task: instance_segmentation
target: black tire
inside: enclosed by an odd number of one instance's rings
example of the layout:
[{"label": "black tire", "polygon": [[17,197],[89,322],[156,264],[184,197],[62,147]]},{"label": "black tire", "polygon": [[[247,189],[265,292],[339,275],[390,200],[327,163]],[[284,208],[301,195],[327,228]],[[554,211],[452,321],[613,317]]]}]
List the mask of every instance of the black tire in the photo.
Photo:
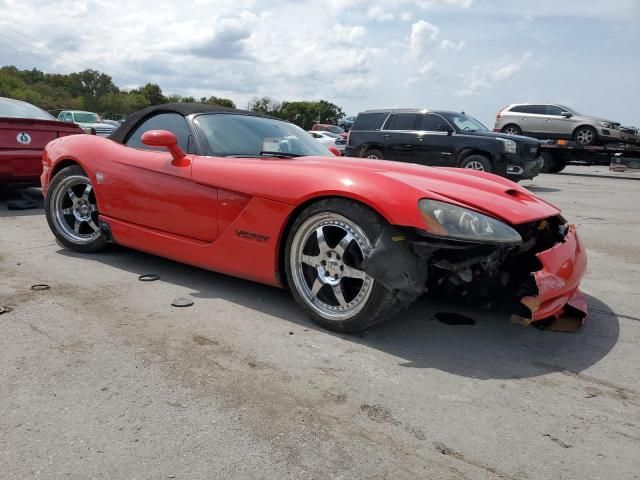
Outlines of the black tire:
[{"label": "black tire", "polygon": [[[396,292],[387,289],[369,276],[367,293],[362,293],[366,281],[362,279],[359,289],[351,302],[357,302],[357,310],[347,318],[330,318],[331,313],[323,313],[321,308],[314,306],[314,302],[322,303],[321,296],[332,295],[332,286],[324,284],[315,294],[308,295],[322,275],[313,265],[296,260],[298,252],[302,253],[309,245],[309,237],[305,237],[305,228],[315,231],[316,220],[326,215],[327,219],[338,217],[347,220],[359,228],[358,232],[366,237],[368,243],[373,247],[386,223],[379,215],[362,204],[346,199],[333,198],[321,200],[304,209],[294,221],[287,239],[285,254],[285,266],[288,283],[296,301],[316,323],[329,330],[337,332],[356,332],[370,327],[387,319],[401,310],[404,306],[397,298]],[[324,245],[329,246],[331,229],[341,228],[335,222],[328,220],[329,224],[322,227]],[[349,250],[345,248],[343,262],[347,265],[347,254]],[[360,272],[357,260],[351,267]],[[320,258],[323,254],[320,248],[320,253],[312,258]],[[335,247],[328,247],[336,250],[341,242],[339,240]],[[346,292],[346,287],[339,286],[342,292]],[[353,239],[349,245],[353,245],[357,240]],[[300,283],[306,281],[306,288]],[[358,296],[363,296],[364,300],[359,300]],[[346,294],[342,299],[347,300]],[[316,246],[320,247],[319,240]]]},{"label": "black tire", "polygon": [[[49,227],[59,242],[67,248],[84,253],[92,253],[104,249],[108,244],[99,227],[97,203],[90,179],[81,167],[77,165],[72,165],[61,170],[56,174],[50,184],[45,200],[45,214]],[[71,189],[75,195],[79,195],[81,190],[87,191],[87,185],[90,186],[88,193],[77,198],[78,203],[83,200],[83,204],[76,206],[76,202],[66,193]],[[64,214],[62,208],[65,203],[69,206],[65,209],[75,212]],[[76,224],[80,224],[76,232],[74,229]],[[75,223],[73,228],[71,222]]]},{"label": "black tire", "polygon": [[512,124],[508,124],[503,127],[501,131],[503,133],[515,135],[522,135],[522,131],[520,127],[518,125]]},{"label": "black tire", "polygon": [[584,146],[596,145],[598,138],[597,131],[593,127],[587,126],[580,126],[574,131],[573,138],[576,142]]},{"label": "black tire", "polygon": [[463,159],[460,163],[460,168],[465,168],[492,173],[493,167],[491,161],[487,157],[478,154],[474,154],[467,157]]},{"label": "black tire", "polygon": [[385,159],[384,154],[381,150],[373,148],[374,149],[369,149],[364,153],[363,158],[380,159]]},{"label": "black tire", "polygon": [[549,169],[549,173],[558,173],[563,170],[566,166],[566,164],[564,160],[555,160],[552,165],[550,165]]}]

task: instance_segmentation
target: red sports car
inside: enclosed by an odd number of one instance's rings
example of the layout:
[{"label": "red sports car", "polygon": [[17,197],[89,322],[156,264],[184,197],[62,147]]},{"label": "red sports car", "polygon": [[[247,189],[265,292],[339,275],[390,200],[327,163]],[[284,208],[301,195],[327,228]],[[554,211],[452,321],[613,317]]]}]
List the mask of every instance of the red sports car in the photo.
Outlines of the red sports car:
[{"label": "red sports car", "polygon": [[60,137],[84,132],[78,125],[58,121],[45,111],[26,102],[0,97],[0,183],[19,182],[37,182],[42,172],[42,151],[45,145],[51,140]]},{"label": "red sports car", "polygon": [[42,186],[46,195],[46,217],[53,233],[66,247],[83,252],[96,252],[111,242],[197,266],[292,290],[294,297],[315,321],[331,330],[352,332],[365,328],[392,316],[425,292],[434,295],[451,295],[460,299],[512,302],[516,314],[528,323],[570,317],[581,324],[587,309],[577,286],[586,269],[586,254],[574,226],[563,220],[558,209],[504,178],[477,171],[428,167],[403,163],[334,156],[301,129],[290,123],[251,112],[206,105],[174,104],[147,108],[133,115],[108,139],[86,135],[61,138],[48,143],[43,156]]}]

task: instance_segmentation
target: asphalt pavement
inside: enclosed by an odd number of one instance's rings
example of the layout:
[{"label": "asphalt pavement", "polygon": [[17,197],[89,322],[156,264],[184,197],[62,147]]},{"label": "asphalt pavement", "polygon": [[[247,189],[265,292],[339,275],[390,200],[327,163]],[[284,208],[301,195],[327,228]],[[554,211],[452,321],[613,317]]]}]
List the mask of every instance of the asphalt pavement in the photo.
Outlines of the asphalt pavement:
[{"label": "asphalt pavement", "polygon": [[[640,479],[640,281],[640,182],[612,176],[584,176],[607,167],[570,167],[565,175],[544,175],[522,184],[539,196],[561,207],[566,217],[577,224],[588,251],[590,265],[582,286],[591,310],[585,325],[578,333],[557,333],[511,324],[505,312],[467,309],[453,304],[424,299],[385,324],[355,336],[327,332],[308,320],[286,291],[187,266],[121,247],[91,255],[74,254],[55,243],[41,209],[7,210],[7,203],[21,192],[0,188],[0,305],[12,309],[0,314],[0,477],[8,479],[512,479]],[[433,317],[440,312],[462,312],[470,321],[449,325]],[[175,308],[170,303],[181,296],[194,301],[191,307]],[[158,274],[157,281],[139,282],[142,274]],[[30,289],[35,284],[46,284],[49,289]]]}]

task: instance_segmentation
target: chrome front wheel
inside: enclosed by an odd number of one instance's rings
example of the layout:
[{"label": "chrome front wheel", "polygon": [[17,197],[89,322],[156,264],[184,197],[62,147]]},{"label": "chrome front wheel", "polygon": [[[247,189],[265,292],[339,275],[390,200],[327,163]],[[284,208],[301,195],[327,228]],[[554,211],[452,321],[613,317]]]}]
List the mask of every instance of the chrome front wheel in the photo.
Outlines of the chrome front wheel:
[{"label": "chrome front wheel", "polygon": [[293,268],[294,282],[296,288],[307,305],[318,314],[330,321],[340,321],[353,317],[363,309],[374,287],[374,280],[361,269],[362,262],[372,248],[371,241],[360,227],[344,216],[329,212],[316,215],[308,219],[295,234],[292,245],[290,261]]},{"label": "chrome front wheel", "polygon": [[330,330],[341,332],[354,332],[362,330],[382,321],[396,313],[404,305],[398,299],[397,292],[388,289],[365,272],[363,267],[386,223],[383,218],[365,205],[343,198],[331,198],[317,201],[298,214],[290,229],[285,250],[285,265],[288,284],[296,300],[315,322]]}]

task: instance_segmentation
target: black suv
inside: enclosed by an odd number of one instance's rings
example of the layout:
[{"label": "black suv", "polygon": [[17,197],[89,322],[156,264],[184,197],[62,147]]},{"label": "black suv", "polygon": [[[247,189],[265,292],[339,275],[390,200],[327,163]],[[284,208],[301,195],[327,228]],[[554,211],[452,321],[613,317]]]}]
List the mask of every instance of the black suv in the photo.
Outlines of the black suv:
[{"label": "black suv", "polygon": [[351,129],[345,152],[345,156],[397,160],[433,166],[442,166],[468,168],[494,173],[515,181],[534,178],[540,172],[543,162],[540,156],[540,142],[531,138],[492,132],[477,120],[463,113],[448,111],[438,111],[411,109],[368,110],[359,114]]}]

